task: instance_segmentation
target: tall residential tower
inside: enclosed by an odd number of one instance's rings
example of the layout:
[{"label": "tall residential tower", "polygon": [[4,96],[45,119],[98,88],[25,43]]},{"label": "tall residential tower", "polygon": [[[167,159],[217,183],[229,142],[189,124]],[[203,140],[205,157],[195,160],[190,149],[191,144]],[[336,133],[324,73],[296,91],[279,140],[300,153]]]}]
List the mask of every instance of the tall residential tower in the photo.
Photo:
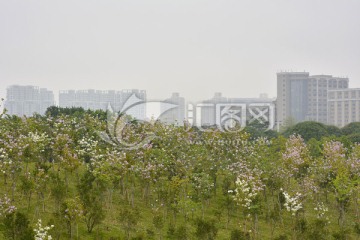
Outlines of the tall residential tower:
[{"label": "tall residential tower", "polygon": [[348,88],[350,89],[330,90],[328,93],[328,123],[339,127],[343,127],[348,124],[352,122],[360,122],[360,88]]},{"label": "tall residential tower", "polygon": [[308,72],[281,72],[277,74],[277,121],[279,125],[283,125],[287,119],[291,119],[296,122],[307,121],[316,121],[324,123],[328,123],[328,90],[347,89],[349,80],[346,78],[334,77],[330,75],[318,75],[310,76]]},{"label": "tall residential tower", "polygon": [[54,97],[53,92],[48,90],[44,88],[40,88],[35,86],[26,86],[12,85],[7,88],[7,94],[5,104],[4,106],[8,114],[13,115],[24,116],[22,115],[30,116],[35,113],[44,114],[47,108],[54,105]]},{"label": "tall residential tower", "polygon": [[284,124],[287,119],[291,118],[297,122],[304,121],[307,113],[308,99],[308,88],[309,72],[281,72],[277,74],[277,102],[276,106],[277,116],[277,121],[280,125]]}]

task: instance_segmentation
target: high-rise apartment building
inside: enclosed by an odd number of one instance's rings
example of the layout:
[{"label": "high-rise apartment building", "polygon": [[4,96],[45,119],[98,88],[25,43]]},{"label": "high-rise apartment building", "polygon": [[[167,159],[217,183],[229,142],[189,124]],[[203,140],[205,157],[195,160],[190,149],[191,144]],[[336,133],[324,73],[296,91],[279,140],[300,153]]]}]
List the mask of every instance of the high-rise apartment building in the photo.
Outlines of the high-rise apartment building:
[{"label": "high-rise apartment building", "polygon": [[109,102],[113,108],[120,108],[115,104],[120,102],[119,97],[116,91],[101,91],[95,90],[89,89],[91,90],[79,90],[77,91],[73,90],[59,91],[59,107],[81,107],[85,109],[97,110],[100,109],[106,110]]},{"label": "high-rise apartment building", "polygon": [[175,107],[164,112],[160,117],[160,121],[161,121],[168,124],[183,125],[185,120],[185,113],[186,109],[185,104],[185,100],[182,96],[181,98],[179,93],[173,93],[171,97],[165,100],[164,101],[164,102],[173,104],[176,106]]},{"label": "high-rise apartment building", "polygon": [[48,90],[44,88],[40,88],[35,86],[26,86],[12,85],[7,88],[7,93],[6,100],[4,106],[8,114],[13,115],[24,116],[22,115],[30,116],[35,113],[44,114],[47,108],[54,105],[54,97],[53,92]]},{"label": "high-rise apartment building", "polygon": [[349,88],[351,89],[331,90],[328,93],[328,123],[335,126],[342,127],[352,122],[360,122],[360,88]]},{"label": "high-rise apartment building", "polygon": [[[59,107],[81,107],[85,109],[97,110],[101,109],[106,111],[109,103],[114,111],[121,111],[123,106],[130,96],[134,95],[143,101],[146,101],[146,90],[141,90],[135,89],[116,91],[112,90],[104,91],[89,89],[91,90],[68,90],[59,92]],[[145,115],[145,106],[141,106],[132,109],[128,109],[127,113],[132,116],[139,119],[143,119]]]},{"label": "high-rise apartment building", "polygon": [[310,120],[320,122],[326,124],[328,123],[328,91],[336,89],[347,89],[349,81],[347,78],[334,77],[330,75],[314,75],[309,77],[308,92],[308,110],[306,120]]},{"label": "high-rise apartment building", "polygon": [[276,100],[277,121],[279,125],[284,124],[287,119],[292,119],[296,122],[311,120],[326,123],[328,122],[327,108],[327,93],[329,90],[340,89],[344,89],[348,88],[348,78],[344,78],[334,77],[330,75],[318,75],[310,76],[308,72],[281,72],[277,74],[277,102]]},{"label": "high-rise apartment building", "polygon": [[296,122],[304,121],[307,112],[308,100],[308,85],[309,73],[305,72],[281,72],[277,74],[277,102],[276,107],[277,117],[277,121],[281,126],[289,117],[293,118]]}]

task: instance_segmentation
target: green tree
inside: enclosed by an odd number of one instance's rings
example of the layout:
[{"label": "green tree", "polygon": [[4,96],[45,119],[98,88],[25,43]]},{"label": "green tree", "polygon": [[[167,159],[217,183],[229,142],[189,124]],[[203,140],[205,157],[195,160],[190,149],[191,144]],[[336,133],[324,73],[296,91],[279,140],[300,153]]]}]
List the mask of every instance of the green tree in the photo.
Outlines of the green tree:
[{"label": "green tree", "polygon": [[163,217],[161,214],[158,213],[153,216],[153,223],[154,227],[157,229],[159,235],[159,239],[161,240],[162,238],[162,230],[164,226],[164,222]]},{"label": "green tree", "polygon": [[341,129],[342,133],[343,134],[348,135],[357,134],[355,133],[360,133],[360,122],[352,122],[345,126]]},{"label": "green tree", "polygon": [[95,182],[95,178],[90,172],[86,172],[84,176],[82,177],[78,186],[78,190],[83,207],[84,213],[83,213],[88,232],[91,233],[94,227],[100,224],[105,218],[105,213],[103,207],[103,196],[104,188]]},{"label": "green tree", "polygon": [[139,211],[137,208],[125,207],[120,210],[120,217],[119,219],[122,226],[125,231],[126,235],[126,239],[129,240],[131,236],[131,232],[135,230],[137,225],[139,221],[140,215]]},{"label": "green tree", "polygon": [[294,134],[300,135],[305,141],[307,141],[313,138],[317,140],[321,140],[322,137],[329,136],[329,134],[326,125],[323,124],[318,122],[308,121],[307,122],[303,122],[299,123],[294,126],[289,128],[285,131],[283,132],[284,136],[288,137]]},{"label": "green tree", "polygon": [[215,221],[213,220],[207,220],[197,219],[195,222],[196,229],[195,236],[198,238],[196,239],[207,240],[211,240],[216,239],[216,238],[218,231],[217,227],[215,225]]},{"label": "green tree", "polygon": [[353,143],[360,143],[360,132],[352,134],[346,136],[349,141]]},{"label": "green tree", "polygon": [[4,232],[3,232],[5,239],[14,240],[33,240],[34,238],[34,232],[32,228],[30,227],[28,218],[25,214],[18,212],[13,212],[15,213],[7,214],[3,220],[4,228]]}]

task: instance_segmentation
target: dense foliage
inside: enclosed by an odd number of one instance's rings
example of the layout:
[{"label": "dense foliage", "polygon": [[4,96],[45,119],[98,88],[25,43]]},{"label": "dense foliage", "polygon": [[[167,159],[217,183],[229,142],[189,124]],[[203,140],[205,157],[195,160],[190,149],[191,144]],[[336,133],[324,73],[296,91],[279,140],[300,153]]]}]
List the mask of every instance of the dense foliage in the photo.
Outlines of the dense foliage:
[{"label": "dense foliage", "polygon": [[[47,116],[36,116],[25,118],[4,115],[0,120],[0,238],[8,239],[204,239],[356,239],[360,234],[359,197],[360,163],[360,145],[336,134],[325,134],[321,131],[319,136],[307,136],[306,142],[301,136],[302,126],[297,134],[291,133],[285,137],[272,132],[265,138],[262,133],[250,127],[240,132],[222,132],[215,130],[201,132],[191,128],[167,126],[157,122],[153,124],[137,123],[125,129],[122,136],[130,141],[136,141],[144,137],[145,132],[151,131],[157,137],[139,149],[128,150],[106,143],[100,139],[98,131],[106,131],[105,113],[79,110],[67,111],[56,109],[50,109]],[[313,123],[308,123],[310,131],[315,131],[323,126]]]},{"label": "dense foliage", "polygon": [[324,138],[330,138],[335,137],[337,138],[342,137],[344,141],[348,140],[354,143],[356,142],[360,142],[360,122],[354,122],[347,125],[341,129],[335,126],[327,125],[317,122],[309,121],[305,121],[307,122],[302,122],[288,128],[282,134],[287,137],[294,134],[302,136],[305,141],[309,141],[311,139],[321,140]]}]

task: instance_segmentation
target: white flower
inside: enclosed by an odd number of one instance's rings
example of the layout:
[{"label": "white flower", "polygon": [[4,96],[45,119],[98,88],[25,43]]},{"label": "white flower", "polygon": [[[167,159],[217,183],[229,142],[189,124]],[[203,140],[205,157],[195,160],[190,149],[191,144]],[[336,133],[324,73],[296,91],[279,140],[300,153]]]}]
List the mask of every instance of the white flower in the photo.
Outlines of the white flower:
[{"label": "white flower", "polygon": [[323,204],[325,203],[319,202],[321,203],[317,203],[317,206],[313,209],[318,212],[317,218],[323,218],[325,215],[327,211],[328,213],[328,208]]},{"label": "white flower", "polygon": [[302,203],[300,202],[301,198],[301,194],[300,193],[296,193],[294,197],[291,197],[287,192],[283,191],[283,194],[285,198],[285,201],[284,206],[289,213],[290,211],[292,215],[295,216],[296,212],[302,208]]},{"label": "white flower", "polygon": [[35,240],[51,240],[53,239],[51,235],[48,234],[48,231],[52,229],[54,226],[55,225],[47,226],[44,227],[43,228],[41,219],[38,219],[38,222],[34,231],[36,233],[35,238]]},{"label": "white flower", "polygon": [[[262,188],[257,186],[255,182],[238,178],[237,179],[235,183],[236,183],[235,196],[233,196],[234,200],[240,205],[241,205],[246,208],[249,209],[251,208],[251,204],[258,194],[258,193]],[[233,190],[229,190],[228,193],[233,193]]]}]

